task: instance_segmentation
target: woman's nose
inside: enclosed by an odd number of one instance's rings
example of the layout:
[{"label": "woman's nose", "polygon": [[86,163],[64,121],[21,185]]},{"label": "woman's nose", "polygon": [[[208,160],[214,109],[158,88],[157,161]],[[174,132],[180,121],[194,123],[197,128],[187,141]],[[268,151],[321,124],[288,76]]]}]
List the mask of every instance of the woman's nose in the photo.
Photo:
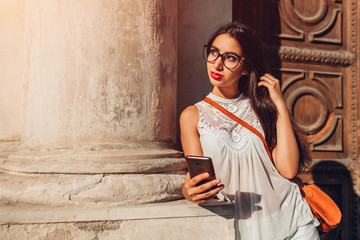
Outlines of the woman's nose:
[{"label": "woman's nose", "polygon": [[220,70],[222,70],[224,66],[223,65],[221,56],[219,56],[214,63],[214,65],[215,69]]}]

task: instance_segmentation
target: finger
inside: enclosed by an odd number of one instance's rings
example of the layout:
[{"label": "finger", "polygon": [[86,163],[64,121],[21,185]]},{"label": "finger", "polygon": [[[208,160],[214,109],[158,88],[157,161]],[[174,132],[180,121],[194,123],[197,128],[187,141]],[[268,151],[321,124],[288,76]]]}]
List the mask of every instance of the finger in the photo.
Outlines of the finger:
[{"label": "finger", "polygon": [[269,78],[266,74],[262,76],[261,75],[260,79],[264,79]]},{"label": "finger", "polygon": [[192,198],[198,195],[208,191],[212,188],[215,187],[221,182],[220,179],[215,179],[213,180],[208,182],[200,185],[201,186],[192,186],[194,187],[187,186],[187,188],[186,190],[188,195]]},{"label": "finger", "polygon": [[219,184],[220,184],[221,180],[219,179],[215,179],[213,180],[208,182],[200,185],[195,188],[194,189],[194,193],[198,194],[203,193],[216,186]]},{"label": "finger", "polygon": [[203,180],[207,179],[209,177],[209,173],[207,172],[200,174],[192,178],[191,179],[189,182],[190,186],[196,186],[196,184],[197,184]]},{"label": "finger", "polygon": [[201,200],[199,201],[194,201],[195,203],[199,205],[200,204],[204,203],[208,200]]},{"label": "finger", "polygon": [[269,73],[267,73],[260,77],[261,78],[265,78],[270,79],[275,81],[279,81],[280,80]]},{"label": "finger", "polygon": [[265,76],[275,81],[279,81],[277,78],[272,75],[268,73],[266,73]]},{"label": "finger", "polygon": [[259,82],[258,83],[258,87],[263,86],[269,88],[274,85],[272,85],[272,84],[266,81],[261,81]]},{"label": "finger", "polygon": [[225,187],[222,185],[220,186],[219,186],[206,192],[196,195],[192,198],[194,202],[201,200],[207,200],[214,196],[216,194]]},{"label": "finger", "polygon": [[269,77],[264,75],[265,76],[260,77],[260,82],[266,82],[271,84],[275,84],[277,82],[275,80]]},{"label": "finger", "polygon": [[190,181],[191,178],[190,177],[189,171],[186,175],[185,180],[186,182]]},{"label": "finger", "polygon": [[258,83],[258,86],[264,86],[268,88],[279,88],[280,90],[280,85],[279,80],[275,79],[276,80],[272,79],[271,79],[267,77],[262,77]]},{"label": "finger", "polygon": [[275,83],[275,85],[280,85],[280,83],[279,79],[276,78],[270,74],[266,74],[260,78],[261,80],[269,82]]}]

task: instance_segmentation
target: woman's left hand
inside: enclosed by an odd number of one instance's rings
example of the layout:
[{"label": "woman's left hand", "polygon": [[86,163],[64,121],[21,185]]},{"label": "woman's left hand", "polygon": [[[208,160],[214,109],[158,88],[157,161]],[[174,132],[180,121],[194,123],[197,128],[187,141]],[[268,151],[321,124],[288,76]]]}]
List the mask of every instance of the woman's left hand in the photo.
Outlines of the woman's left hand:
[{"label": "woman's left hand", "polygon": [[259,87],[262,86],[266,87],[269,91],[270,97],[275,104],[276,105],[285,103],[284,102],[283,97],[281,91],[280,85],[280,81],[269,73],[266,73],[266,74],[261,77],[260,76],[260,81],[258,84]]}]

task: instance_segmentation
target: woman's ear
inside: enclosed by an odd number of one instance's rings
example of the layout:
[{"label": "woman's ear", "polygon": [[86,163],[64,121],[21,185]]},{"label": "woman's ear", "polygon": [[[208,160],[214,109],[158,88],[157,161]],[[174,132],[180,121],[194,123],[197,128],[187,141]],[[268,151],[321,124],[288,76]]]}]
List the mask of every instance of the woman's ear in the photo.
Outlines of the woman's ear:
[{"label": "woman's ear", "polygon": [[246,62],[243,68],[242,75],[247,75],[249,73],[248,68],[248,64],[247,66]]}]

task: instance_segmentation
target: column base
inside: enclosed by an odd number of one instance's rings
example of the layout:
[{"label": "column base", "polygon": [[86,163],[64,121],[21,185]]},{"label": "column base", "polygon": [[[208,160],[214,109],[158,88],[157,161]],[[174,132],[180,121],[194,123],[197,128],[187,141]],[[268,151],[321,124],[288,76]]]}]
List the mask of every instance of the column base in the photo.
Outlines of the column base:
[{"label": "column base", "polygon": [[152,147],[138,147],[136,148],[90,150],[69,150],[29,151],[23,150],[10,154],[7,158],[3,158],[0,163],[0,200],[33,204],[60,205],[88,205],[106,203],[111,203],[117,205],[132,205],[173,200],[182,198],[181,189],[184,179],[186,165],[181,152],[171,149]]}]

